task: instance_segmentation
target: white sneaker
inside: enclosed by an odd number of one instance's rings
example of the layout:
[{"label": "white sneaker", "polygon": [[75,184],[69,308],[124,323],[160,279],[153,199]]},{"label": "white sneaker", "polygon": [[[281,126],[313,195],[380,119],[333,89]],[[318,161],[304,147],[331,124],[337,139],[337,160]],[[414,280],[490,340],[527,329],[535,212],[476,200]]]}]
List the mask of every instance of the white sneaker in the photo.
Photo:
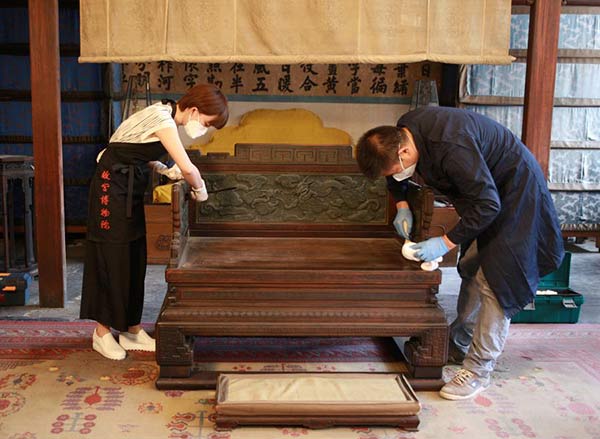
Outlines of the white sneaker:
[{"label": "white sneaker", "polygon": [[460,369],[451,381],[445,384],[440,391],[440,397],[451,400],[461,400],[471,398],[489,387],[490,383],[490,377],[484,378],[466,369]]},{"label": "white sneaker", "polygon": [[156,344],[155,339],[151,338],[142,328],[137,334],[126,332],[121,332],[119,336],[119,345],[126,350],[138,350],[142,351],[155,352],[156,349],[155,344]]},{"label": "white sneaker", "polygon": [[93,342],[92,346],[94,350],[98,352],[105,357],[112,360],[123,360],[126,356],[126,352],[116,341],[110,332],[101,337],[97,333],[94,329],[93,338]]}]

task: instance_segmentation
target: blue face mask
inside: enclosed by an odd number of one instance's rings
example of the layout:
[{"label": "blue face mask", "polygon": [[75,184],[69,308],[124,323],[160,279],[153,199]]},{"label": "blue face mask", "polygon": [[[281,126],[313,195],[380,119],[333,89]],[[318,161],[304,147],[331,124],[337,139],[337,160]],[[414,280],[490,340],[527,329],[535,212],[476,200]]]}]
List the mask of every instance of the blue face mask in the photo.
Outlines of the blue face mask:
[{"label": "blue face mask", "polygon": [[397,181],[402,181],[407,179],[411,177],[414,173],[416,169],[416,163],[406,168],[404,166],[401,158],[399,157],[401,168],[402,166],[402,170],[400,173],[396,173],[391,176]]}]

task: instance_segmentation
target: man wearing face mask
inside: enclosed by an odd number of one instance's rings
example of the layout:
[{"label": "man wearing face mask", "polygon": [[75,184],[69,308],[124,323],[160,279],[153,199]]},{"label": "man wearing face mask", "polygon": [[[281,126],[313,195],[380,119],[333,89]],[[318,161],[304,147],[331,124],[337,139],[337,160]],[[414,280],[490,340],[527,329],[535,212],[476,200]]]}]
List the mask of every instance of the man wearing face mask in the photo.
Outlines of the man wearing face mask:
[{"label": "man wearing face mask", "polygon": [[[149,171],[152,167],[174,179],[184,178],[191,186],[191,199],[204,202],[208,197],[206,186],[197,167],[192,163],[179,137],[177,127],[183,126],[188,137],[196,138],[206,133],[209,125],[219,129],[225,125],[228,119],[227,100],[218,87],[208,84],[199,84],[189,90],[178,102],[166,101],[149,106],[126,119],[110,138],[109,145],[98,155],[96,170],[90,186],[87,235],[80,318],[96,320],[97,324],[92,337],[92,348],[109,359],[120,360],[125,358],[127,350],[155,351],[155,342],[140,326],[144,297],[144,283],[146,268],[146,247],[144,205],[144,195],[147,185]],[[170,169],[157,159],[168,153],[177,165]],[[120,332],[118,344],[111,334],[111,327]]]},{"label": "man wearing face mask", "polygon": [[432,186],[451,200],[460,218],[456,226],[441,237],[434,237],[413,245],[417,257],[426,262],[442,256],[457,245],[462,249],[458,269],[462,280],[457,305],[457,317],[450,327],[449,360],[464,365],[440,391],[442,397],[453,400],[466,399],[474,396],[489,386],[491,373],[506,341],[511,317],[533,300],[540,277],[558,269],[564,253],[559,223],[543,172],[529,150],[512,132],[489,118],[467,110],[439,107],[424,107],[403,115],[395,126],[383,126],[368,130],[357,143],[357,161],[362,172],[369,178],[386,177],[389,189],[396,200],[398,211],[394,225],[401,236],[408,240],[412,227],[412,216],[405,196],[409,178],[416,171],[428,186]]}]

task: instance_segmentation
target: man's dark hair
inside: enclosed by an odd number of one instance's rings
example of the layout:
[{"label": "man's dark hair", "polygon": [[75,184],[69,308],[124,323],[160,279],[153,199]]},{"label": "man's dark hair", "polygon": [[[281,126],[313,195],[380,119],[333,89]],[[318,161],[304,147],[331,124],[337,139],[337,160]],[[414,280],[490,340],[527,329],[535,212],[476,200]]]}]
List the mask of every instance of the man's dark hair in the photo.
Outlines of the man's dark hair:
[{"label": "man's dark hair", "polygon": [[359,168],[364,175],[371,179],[375,179],[379,177],[399,161],[398,154],[398,145],[408,142],[408,137],[404,131],[394,126],[379,126],[364,133],[358,141],[356,149],[356,157]]}]

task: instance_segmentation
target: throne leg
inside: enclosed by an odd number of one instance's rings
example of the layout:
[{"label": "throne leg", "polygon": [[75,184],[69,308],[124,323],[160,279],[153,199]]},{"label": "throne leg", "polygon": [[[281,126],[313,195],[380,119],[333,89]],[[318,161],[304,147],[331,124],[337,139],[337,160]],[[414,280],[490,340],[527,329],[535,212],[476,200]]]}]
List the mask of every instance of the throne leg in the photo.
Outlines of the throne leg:
[{"label": "throne leg", "polygon": [[443,385],[442,376],[443,367],[447,361],[448,340],[449,332],[447,327],[428,329],[417,335],[410,338],[404,345],[404,351],[412,377],[416,379],[439,380],[439,386]]},{"label": "throne leg", "polygon": [[157,341],[156,354],[156,361],[160,368],[159,377],[156,382],[156,388],[163,389],[173,388],[173,384],[179,380],[184,380],[191,376],[193,363],[193,337],[187,336],[178,327],[164,325],[159,322],[156,326],[156,337]]}]

